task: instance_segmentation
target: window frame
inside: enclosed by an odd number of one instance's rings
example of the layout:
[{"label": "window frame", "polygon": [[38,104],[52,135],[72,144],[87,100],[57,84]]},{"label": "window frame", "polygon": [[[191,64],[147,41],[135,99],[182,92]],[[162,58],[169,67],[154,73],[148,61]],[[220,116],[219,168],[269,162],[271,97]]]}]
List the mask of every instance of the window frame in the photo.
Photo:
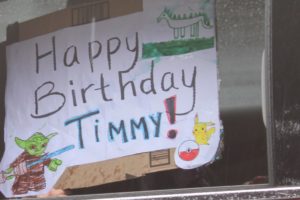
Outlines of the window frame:
[{"label": "window frame", "polygon": [[[300,33],[300,27],[295,30],[291,29],[293,26],[293,20],[282,22],[284,18],[295,19],[300,8],[300,0],[297,5],[296,0],[266,0],[265,3],[265,88],[265,92],[266,98],[265,103],[266,107],[267,131],[268,176],[269,180],[268,184],[229,186],[202,188],[184,189],[134,192],[106,194],[79,196],[71,196],[72,199],[137,199],[167,199],[190,198],[214,199],[291,199],[300,198],[300,186],[297,186],[297,180],[300,184],[300,170],[294,165],[287,165],[287,159],[283,159],[283,155],[293,155],[295,148],[299,149],[300,145],[295,144],[292,137],[287,137],[283,142],[280,136],[285,130],[280,130],[276,127],[275,120],[285,120],[276,118],[283,110],[279,108],[277,99],[281,97],[281,93],[277,91],[276,83],[279,79],[273,75],[280,72],[283,68],[288,69],[294,67],[290,65],[284,65],[276,60],[275,56],[287,50],[283,48],[272,48],[281,44],[287,39],[276,32],[282,29],[288,31],[294,36]],[[289,59],[288,54],[283,54],[282,60]],[[285,149],[280,148],[283,144],[290,147]],[[294,180],[289,183],[287,180],[292,179],[294,175]],[[300,64],[300,59],[294,61]],[[282,77],[288,80],[290,77]],[[300,133],[293,133],[299,136]],[[297,38],[287,38],[291,40]],[[300,48],[298,51],[300,56]],[[293,9],[290,9],[292,5]]]},{"label": "window frame", "polygon": [[[284,155],[294,155],[294,150],[300,147],[300,145],[294,145],[292,137],[288,137],[284,142],[281,139],[280,134],[285,130],[280,130],[276,127],[275,120],[281,120],[276,118],[282,110],[278,109],[276,99],[280,98],[280,94],[276,90],[275,84],[278,80],[273,74],[279,72],[283,68],[291,68],[294,66],[288,65],[282,65],[282,63],[277,63],[274,56],[282,53],[286,49],[276,48],[272,48],[287,39],[278,34],[273,34],[282,29],[288,31],[295,31],[293,35],[300,34],[300,28],[295,30],[289,30],[293,24],[293,20],[282,23],[283,17],[296,18],[297,12],[300,8],[300,0],[297,5],[295,0],[265,0],[265,68],[266,100],[267,138],[268,169],[269,183],[267,184],[249,185],[227,186],[203,188],[181,189],[177,189],[153,191],[145,191],[107,194],[87,195],[81,195],[64,197],[64,199],[153,199],[173,199],[184,198],[219,199],[283,199],[300,198],[300,186],[296,186],[298,181],[300,184],[300,172],[296,165],[288,166],[285,160],[282,159]],[[290,148],[284,149],[284,153],[279,147],[283,145],[290,145]],[[289,184],[286,180],[294,178],[290,175],[294,176],[295,180]],[[282,56],[281,60],[290,58]],[[291,6],[295,7],[292,9],[287,9]],[[300,64],[300,59],[295,61]],[[287,38],[290,40],[298,38]],[[300,133],[295,133],[295,135],[300,135]],[[287,54],[282,54],[286,56]]]}]

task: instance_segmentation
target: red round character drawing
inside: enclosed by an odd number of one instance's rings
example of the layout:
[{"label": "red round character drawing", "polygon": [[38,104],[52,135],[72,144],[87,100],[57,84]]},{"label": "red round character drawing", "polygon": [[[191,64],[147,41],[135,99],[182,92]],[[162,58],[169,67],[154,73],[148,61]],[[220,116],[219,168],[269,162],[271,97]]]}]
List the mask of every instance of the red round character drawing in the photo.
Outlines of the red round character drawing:
[{"label": "red round character drawing", "polygon": [[185,161],[191,161],[195,159],[198,155],[200,151],[199,148],[199,146],[195,141],[191,140],[186,140],[188,141],[184,141],[179,147],[178,152],[180,158]]}]

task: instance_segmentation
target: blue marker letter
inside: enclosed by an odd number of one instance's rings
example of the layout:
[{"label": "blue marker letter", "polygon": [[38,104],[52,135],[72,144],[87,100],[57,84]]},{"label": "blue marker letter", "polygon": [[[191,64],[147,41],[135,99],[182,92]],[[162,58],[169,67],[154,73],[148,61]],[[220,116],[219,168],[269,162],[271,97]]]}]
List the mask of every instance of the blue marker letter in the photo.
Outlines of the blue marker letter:
[{"label": "blue marker letter", "polygon": [[123,136],[122,139],[123,143],[127,143],[128,141],[127,137],[126,132],[124,121],[125,120],[121,120],[119,127],[120,128],[116,128],[112,122],[109,123],[109,141],[113,141],[114,139],[113,131],[114,131],[118,134],[120,134],[121,130],[123,132]]},{"label": "blue marker letter", "polygon": [[157,113],[156,115],[157,119],[153,118],[156,116],[150,116],[151,121],[153,122],[156,128],[155,129],[155,137],[159,137],[160,130],[161,118],[162,113]]},{"label": "blue marker letter", "polygon": [[149,135],[147,125],[144,117],[140,118],[140,120],[137,124],[133,119],[130,121],[131,129],[132,139],[136,139],[135,129],[138,128],[136,129],[140,129],[142,125],[144,133],[144,139],[149,139]]},{"label": "blue marker letter", "polygon": [[65,122],[65,126],[66,126],[74,122],[78,122],[78,130],[79,144],[79,148],[82,149],[84,148],[84,146],[82,134],[82,129],[81,120],[82,120],[89,117],[93,115],[99,114],[100,112],[99,110],[95,110],[97,111],[90,112],[80,116],[75,117],[66,121]]}]

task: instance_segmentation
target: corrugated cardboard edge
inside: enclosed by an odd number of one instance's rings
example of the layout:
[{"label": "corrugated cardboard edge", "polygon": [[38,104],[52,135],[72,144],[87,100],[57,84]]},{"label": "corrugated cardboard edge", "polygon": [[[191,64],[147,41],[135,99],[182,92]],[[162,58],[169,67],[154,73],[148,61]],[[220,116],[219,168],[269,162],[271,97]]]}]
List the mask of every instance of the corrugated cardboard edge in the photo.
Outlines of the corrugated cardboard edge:
[{"label": "corrugated cardboard edge", "polygon": [[151,166],[151,153],[146,153],[137,154],[132,156],[128,156],[116,159],[99,162],[67,168],[64,173],[57,182],[54,187],[62,189],[70,189],[81,188],[116,182],[143,176],[150,173],[161,171],[168,170],[176,168],[176,166],[173,157],[175,149],[171,150],[165,150],[153,152],[152,153],[163,152],[169,152],[168,157],[162,158],[162,164],[155,166]]},{"label": "corrugated cardboard edge", "polygon": [[[143,153],[110,160],[83,165],[70,167],[66,169],[61,177],[53,187],[63,189],[71,189],[88,187],[115,182],[142,176],[149,173],[173,169],[177,168],[174,159],[174,149],[147,153]],[[71,7],[43,16],[21,23],[16,23],[8,27],[7,34],[7,44],[9,44],[53,32],[63,28],[89,23],[96,19],[96,21],[129,14],[143,10],[143,4],[142,0],[94,0],[87,3]],[[101,9],[103,13],[99,13],[97,9]],[[90,10],[93,14],[88,14]]]},{"label": "corrugated cardboard edge", "polygon": [[[43,16],[22,23],[18,23],[18,38],[15,42],[21,41],[52,32],[56,31],[60,29],[72,26],[80,25],[92,22],[93,18],[97,19],[94,21],[104,20],[110,18],[122,16],[141,11],[143,10],[143,4],[142,0],[93,0],[95,1],[84,4],[84,2],[78,6],[74,6]],[[98,16],[99,12],[102,16]],[[119,5],[122,4],[122,6]]]}]

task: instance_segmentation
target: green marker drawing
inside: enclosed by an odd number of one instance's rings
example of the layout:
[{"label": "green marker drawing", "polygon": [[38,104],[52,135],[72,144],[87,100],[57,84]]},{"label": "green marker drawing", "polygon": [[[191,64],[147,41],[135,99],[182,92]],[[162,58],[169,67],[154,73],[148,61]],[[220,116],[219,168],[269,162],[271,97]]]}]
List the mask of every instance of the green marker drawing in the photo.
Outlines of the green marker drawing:
[{"label": "green marker drawing", "polygon": [[[165,56],[172,56],[184,54],[207,49],[214,48],[215,40],[214,36],[208,37],[200,37],[200,27],[203,27],[205,29],[212,29],[213,27],[208,16],[205,12],[199,12],[195,13],[191,12],[187,14],[180,15],[173,12],[169,8],[165,8],[157,19],[157,24],[163,21],[166,21],[166,25],[173,30],[173,40],[153,43],[144,43],[143,48],[142,59],[155,58]],[[188,29],[190,34],[186,34]]]},{"label": "green marker drawing", "polygon": [[202,13],[202,12],[179,15],[174,14],[170,9],[167,8],[166,7],[157,19],[158,24],[159,23],[163,20],[166,20],[167,24],[169,28],[173,29],[173,35],[174,39],[185,38],[186,36],[186,29],[190,29],[190,38],[198,38],[200,34],[199,32],[200,24],[203,28],[207,29],[211,29],[213,27],[212,26],[208,17],[206,13]]}]

